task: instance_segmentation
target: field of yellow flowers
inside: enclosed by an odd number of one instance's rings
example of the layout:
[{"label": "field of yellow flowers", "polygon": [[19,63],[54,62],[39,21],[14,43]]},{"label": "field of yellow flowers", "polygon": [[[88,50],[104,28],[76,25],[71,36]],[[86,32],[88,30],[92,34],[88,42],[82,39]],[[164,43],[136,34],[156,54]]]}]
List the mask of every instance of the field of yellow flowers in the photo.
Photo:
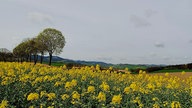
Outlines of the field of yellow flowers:
[{"label": "field of yellow flowers", "polygon": [[180,79],[179,77],[171,76],[170,77],[168,73],[164,76],[153,75],[149,75],[142,71],[138,74],[132,74],[126,69],[126,73],[118,73],[110,68],[107,70],[100,70],[99,65],[95,66],[69,69],[65,66],[59,67],[51,67],[44,65],[39,64],[35,65],[28,63],[6,63],[0,62],[0,108],[67,108],[73,108],[77,107],[82,108],[108,108],[112,107],[117,108],[119,107],[124,108],[176,108],[184,107],[182,108],[188,108],[192,107],[192,76],[186,79]]}]

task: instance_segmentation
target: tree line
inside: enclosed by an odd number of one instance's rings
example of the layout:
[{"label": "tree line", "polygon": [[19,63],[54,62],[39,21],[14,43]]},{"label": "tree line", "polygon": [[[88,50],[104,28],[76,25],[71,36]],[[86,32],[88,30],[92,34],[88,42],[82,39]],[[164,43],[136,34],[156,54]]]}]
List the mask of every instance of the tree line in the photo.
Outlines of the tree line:
[{"label": "tree line", "polygon": [[11,61],[17,61],[19,62],[28,61],[32,62],[32,57],[35,65],[36,64],[38,60],[39,54],[41,58],[40,60],[40,64],[41,62],[42,64],[44,55],[48,53],[49,55],[49,65],[51,65],[52,58],[53,54],[60,54],[65,45],[65,38],[61,32],[60,31],[53,28],[46,28],[36,36],[32,38],[28,38],[24,40],[20,43],[14,48],[12,53],[10,54],[1,52],[0,54],[1,58],[4,58],[3,61],[6,61],[6,56],[10,56],[7,58],[12,58]]}]

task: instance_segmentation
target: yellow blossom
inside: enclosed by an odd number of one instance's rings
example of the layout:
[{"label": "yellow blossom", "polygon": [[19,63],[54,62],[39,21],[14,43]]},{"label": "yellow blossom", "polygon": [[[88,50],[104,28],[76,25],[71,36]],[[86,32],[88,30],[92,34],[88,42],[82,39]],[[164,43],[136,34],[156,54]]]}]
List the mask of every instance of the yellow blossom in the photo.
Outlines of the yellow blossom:
[{"label": "yellow blossom", "polygon": [[32,100],[30,101],[34,100],[38,100],[39,98],[39,94],[37,93],[30,93],[27,98],[28,101]]},{"label": "yellow blossom", "polygon": [[165,76],[169,76],[169,72],[168,74],[166,71]]},{"label": "yellow blossom", "polygon": [[33,106],[29,106],[29,108],[36,108]]},{"label": "yellow blossom", "polygon": [[96,70],[99,71],[100,71],[100,65],[97,64],[96,66]]},{"label": "yellow blossom", "polygon": [[68,94],[64,94],[62,95],[61,96],[62,100],[65,100],[69,98],[70,96]]},{"label": "yellow blossom", "polygon": [[82,76],[81,81],[86,81],[86,76]]},{"label": "yellow blossom", "polygon": [[160,100],[156,97],[152,98],[153,101],[157,101]]},{"label": "yellow blossom", "polygon": [[164,108],[165,107],[169,104],[167,101],[164,101],[163,104]]},{"label": "yellow blossom", "polygon": [[133,83],[130,85],[130,87],[133,91],[137,91],[138,89],[138,87],[136,83],[135,82],[131,82]]},{"label": "yellow blossom", "polygon": [[94,81],[92,80],[91,79],[90,84],[94,84]]},{"label": "yellow blossom", "polygon": [[46,96],[47,95],[46,91],[41,91],[40,93],[40,97]]},{"label": "yellow blossom", "polygon": [[72,96],[73,99],[75,99],[79,100],[80,99],[80,95],[77,91],[73,91]]},{"label": "yellow blossom", "polygon": [[73,79],[71,82],[71,84],[74,88],[77,84],[77,80]]},{"label": "yellow blossom", "polygon": [[62,83],[58,81],[53,85],[57,87],[58,86],[62,85]]},{"label": "yellow blossom", "polygon": [[100,86],[100,88],[104,91],[110,91],[110,87],[109,86],[106,82],[103,82]]},{"label": "yellow blossom", "polygon": [[93,86],[89,86],[87,90],[88,93],[94,93],[95,89],[95,87]]},{"label": "yellow blossom", "polygon": [[65,85],[65,89],[68,90],[72,88],[71,82],[66,82]]},{"label": "yellow blossom", "polygon": [[106,96],[104,92],[99,92],[99,93],[97,97],[98,101],[101,102],[105,102],[106,100]]},{"label": "yellow blossom", "polygon": [[124,87],[124,92],[125,94],[129,94],[130,92],[130,87],[126,87],[125,89]]},{"label": "yellow blossom", "polygon": [[0,104],[0,108],[7,108],[8,106],[8,101],[6,100],[2,100],[2,102]]},{"label": "yellow blossom", "polygon": [[148,83],[147,86],[148,89],[154,90],[155,89],[155,85],[151,83]]},{"label": "yellow blossom", "polygon": [[112,99],[112,104],[120,104],[122,99],[122,96],[120,95],[114,95]]},{"label": "yellow blossom", "polygon": [[180,102],[176,101],[173,101],[171,104],[171,108],[181,108]]},{"label": "yellow blossom", "polygon": [[56,94],[54,93],[48,93],[47,96],[48,96],[48,100],[52,100],[56,98]]},{"label": "yellow blossom", "polygon": [[182,70],[181,75],[183,75],[187,72],[183,71]]},{"label": "yellow blossom", "polygon": [[153,103],[153,108],[160,108],[160,107],[156,102],[154,105]]}]

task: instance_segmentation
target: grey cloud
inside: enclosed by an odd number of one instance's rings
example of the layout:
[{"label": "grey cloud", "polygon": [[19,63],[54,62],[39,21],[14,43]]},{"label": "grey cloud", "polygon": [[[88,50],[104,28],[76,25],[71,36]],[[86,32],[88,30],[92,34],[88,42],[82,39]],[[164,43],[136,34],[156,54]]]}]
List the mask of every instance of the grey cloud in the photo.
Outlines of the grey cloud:
[{"label": "grey cloud", "polygon": [[29,12],[27,16],[29,20],[36,23],[41,23],[39,24],[43,23],[46,23],[51,24],[52,22],[52,17],[50,15],[38,12],[30,12],[30,14]]},{"label": "grey cloud", "polygon": [[162,43],[156,42],[155,45],[155,47],[160,48],[164,48],[166,46]]},{"label": "grey cloud", "polygon": [[171,58],[167,56],[163,56],[162,59],[165,60],[171,60]]},{"label": "grey cloud", "polygon": [[127,61],[129,59],[125,58],[120,58],[121,61]]},{"label": "grey cloud", "polygon": [[146,27],[151,25],[151,23],[146,20],[146,19],[135,15],[131,15],[130,18],[131,23],[133,23],[135,27]]},{"label": "grey cloud", "polygon": [[184,56],[184,59],[189,59],[189,57],[188,56]]},{"label": "grey cloud", "polygon": [[151,9],[149,9],[145,11],[145,15],[146,17],[150,17],[158,13],[158,12]]},{"label": "grey cloud", "polygon": [[192,43],[192,40],[189,40],[189,43]]},{"label": "grey cloud", "polygon": [[157,55],[158,54],[154,52],[150,52],[152,53],[149,53],[150,57],[156,57]]},{"label": "grey cloud", "polygon": [[110,57],[99,57],[96,59],[101,60],[108,61],[112,61],[114,59]]}]

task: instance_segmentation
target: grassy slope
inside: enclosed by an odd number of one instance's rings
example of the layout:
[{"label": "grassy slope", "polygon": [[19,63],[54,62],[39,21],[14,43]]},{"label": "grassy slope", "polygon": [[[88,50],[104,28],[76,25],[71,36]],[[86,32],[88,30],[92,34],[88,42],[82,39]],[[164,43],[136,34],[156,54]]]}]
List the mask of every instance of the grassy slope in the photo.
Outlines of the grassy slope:
[{"label": "grassy slope", "polygon": [[181,70],[183,69],[162,69],[164,70],[155,71],[151,73],[160,73],[173,72],[182,72],[183,71],[188,72],[192,72],[192,70],[187,69]]}]

